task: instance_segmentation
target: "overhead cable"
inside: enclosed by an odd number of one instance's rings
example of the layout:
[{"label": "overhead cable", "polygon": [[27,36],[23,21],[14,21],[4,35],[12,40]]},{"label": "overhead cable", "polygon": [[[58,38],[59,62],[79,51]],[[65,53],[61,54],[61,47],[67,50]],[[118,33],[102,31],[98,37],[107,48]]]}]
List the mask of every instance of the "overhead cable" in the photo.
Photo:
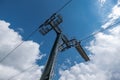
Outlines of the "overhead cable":
[{"label": "overhead cable", "polygon": [[84,41],[90,38],[95,36],[96,35],[101,32],[103,32],[111,28],[112,27],[113,27],[119,24],[120,22],[120,21],[116,23],[111,25],[106,28],[102,28],[96,32],[91,34],[84,38],[80,40],[80,42]]},{"label": "overhead cable", "polygon": [[26,72],[34,67],[35,66],[31,66],[29,67],[17,74],[13,76],[6,80],[12,80],[16,77]]},{"label": "overhead cable", "polygon": [[61,7],[61,8],[56,11],[56,13],[58,13],[62,10],[69,4],[74,0],[70,0],[65,4]]}]

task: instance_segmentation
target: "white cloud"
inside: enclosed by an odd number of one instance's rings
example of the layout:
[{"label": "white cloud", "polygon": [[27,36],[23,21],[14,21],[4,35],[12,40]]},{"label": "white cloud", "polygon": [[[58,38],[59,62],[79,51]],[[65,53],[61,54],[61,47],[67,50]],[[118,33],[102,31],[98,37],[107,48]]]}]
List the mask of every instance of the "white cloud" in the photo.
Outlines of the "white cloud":
[{"label": "white cloud", "polygon": [[[40,67],[36,64],[36,60],[40,58],[42,56],[38,54],[40,53],[39,49],[40,45],[32,41],[24,41],[24,43],[19,47],[10,55],[2,62],[0,64],[0,80],[9,80],[7,79],[21,72],[31,66],[34,66],[34,68],[29,70],[29,71],[23,74],[22,74],[16,78],[12,79],[13,80],[36,80],[40,78],[42,66]],[[12,29],[9,28],[10,24],[11,23],[8,23],[2,20],[0,20],[0,59],[1,59],[9,52],[13,49],[19,44],[23,41],[21,36],[16,32]]]},{"label": "white cloud", "polygon": [[24,30],[21,28],[17,28],[17,29],[19,32],[20,33],[24,33]]},{"label": "white cloud", "polygon": [[116,4],[112,9],[111,15],[110,13],[108,16],[109,20],[110,21],[106,22],[106,24],[101,27],[104,28],[104,29],[115,23],[115,21],[119,19],[120,15],[120,1],[118,0],[117,6]]},{"label": "white cloud", "polygon": [[[86,63],[82,63],[76,64],[67,70],[60,70],[60,74],[61,76],[59,80],[120,80],[120,53],[119,55],[120,49],[119,50],[120,46],[120,25],[116,25],[118,26],[113,27],[115,28],[109,29],[107,33],[104,33],[102,32],[94,36],[95,37],[94,40],[91,41],[89,46],[87,47],[88,49],[92,54],[93,55],[89,55],[91,60],[90,62]],[[118,13],[119,11],[119,5],[120,1],[118,1],[118,4],[114,6],[110,15],[109,16],[109,21],[107,23],[102,26],[102,28],[106,28],[110,26],[108,25],[114,24],[116,20],[120,18],[120,13]]]},{"label": "white cloud", "polygon": [[99,1],[101,5],[102,7],[106,1],[107,0],[99,0]]}]

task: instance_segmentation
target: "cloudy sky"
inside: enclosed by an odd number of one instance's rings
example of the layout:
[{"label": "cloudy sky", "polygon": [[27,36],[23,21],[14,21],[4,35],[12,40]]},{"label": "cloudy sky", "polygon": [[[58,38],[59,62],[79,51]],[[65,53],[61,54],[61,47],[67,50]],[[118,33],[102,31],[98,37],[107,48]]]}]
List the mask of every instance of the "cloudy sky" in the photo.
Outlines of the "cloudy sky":
[{"label": "cloudy sky", "polygon": [[[103,32],[99,32],[96,36],[95,34],[92,38],[85,40],[84,39],[81,43],[91,60],[89,62],[85,62],[74,48],[70,49],[69,50],[59,54],[58,57],[55,69],[55,75],[53,80],[109,80],[120,80],[120,53],[119,55],[120,49],[119,50],[120,44],[120,25],[118,24],[120,16],[120,0],[73,0],[72,2],[61,11],[59,12],[63,17],[63,22],[60,27],[66,35],[70,38],[74,37],[80,40],[96,32],[100,29],[103,29],[110,28]],[[51,1],[43,0],[33,0],[35,1],[23,0],[19,1],[13,0],[10,1],[6,0],[0,0],[0,60],[2,60],[4,56],[5,56],[12,50],[22,42],[24,43],[21,45],[16,49],[0,63],[0,80],[39,80],[39,79],[41,75],[45,64],[56,36],[54,31],[52,31],[48,34],[46,36],[42,36],[39,32],[36,32],[33,36],[28,39],[30,40],[25,40],[28,35],[41,24],[51,15],[58,10],[61,6],[65,4],[68,0],[60,0],[62,1],[56,0]],[[109,26],[114,25],[111,27]]]}]

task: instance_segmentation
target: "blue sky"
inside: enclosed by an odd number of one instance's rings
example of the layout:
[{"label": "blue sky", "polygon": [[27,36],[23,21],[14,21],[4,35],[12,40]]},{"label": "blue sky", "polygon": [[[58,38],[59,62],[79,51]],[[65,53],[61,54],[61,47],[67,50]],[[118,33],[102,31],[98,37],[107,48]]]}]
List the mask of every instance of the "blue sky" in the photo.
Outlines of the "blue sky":
[{"label": "blue sky", "polygon": [[[46,0],[39,0],[31,1],[27,0],[17,1],[13,0],[11,1],[3,0],[5,1],[1,1],[0,10],[1,8],[0,16],[1,14],[0,18],[7,21],[11,23],[11,25],[10,27],[17,31],[19,29],[17,28],[22,28],[24,31],[24,33],[20,32],[20,33],[23,37],[23,39],[31,32],[41,24],[50,16],[65,4],[67,1],[62,0],[62,1],[55,0],[52,2],[51,0],[50,2]],[[97,12],[95,12],[95,8],[97,11],[97,8],[94,2],[95,2],[95,0],[91,1],[83,0],[79,1],[75,0],[71,2],[67,7],[63,9],[60,13],[63,17],[63,23],[61,24],[61,28],[65,34],[71,38],[71,37],[75,37],[80,40],[81,39],[85,37],[89,34],[93,32],[94,30],[99,28],[100,23],[101,23],[99,19],[100,19]],[[50,46],[46,44],[52,43],[52,42],[55,37],[56,36],[51,36],[56,34],[51,32],[46,36],[43,37],[38,31],[38,33],[34,35],[31,39],[40,43],[43,42],[44,42],[45,46],[42,48],[46,49],[47,45],[48,47]],[[50,41],[45,41],[48,40]],[[52,38],[50,39],[48,38]],[[47,43],[48,42],[50,43]]]},{"label": "blue sky", "polygon": [[[10,28],[14,29],[14,30],[19,32],[23,37],[23,39],[27,37],[30,33],[46,20],[50,16],[64,5],[68,0],[55,0],[51,1],[45,0],[23,0],[19,1],[13,0],[9,1],[7,0],[1,0],[0,3],[0,11],[1,9],[0,15],[0,19],[4,20],[11,23]],[[86,0],[73,0],[70,4],[66,6],[63,10],[59,12],[63,17],[63,22],[60,27],[66,35],[70,38],[74,37],[78,39],[79,40],[87,36],[93,32],[94,31],[100,28],[101,22],[101,17],[100,17],[98,12],[98,8],[95,3],[97,3],[97,1],[95,0],[90,1]],[[55,38],[56,36],[54,31],[53,33],[53,31],[48,34],[49,35],[43,36],[38,32],[33,36],[30,39],[41,44],[40,50],[43,54],[47,54],[47,57],[49,53],[53,44]],[[66,64],[64,65],[69,67],[75,64],[74,62],[79,62],[83,61],[77,52],[74,48],[59,54],[58,59],[57,66],[61,68],[63,64],[65,63]],[[46,57],[43,58],[43,59],[37,62],[40,66],[41,65],[45,64],[46,60]],[[23,32],[19,31],[19,28],[23,29]],[[71,63],[66,62],[66,60],[70,60]],[[81,44],[85,46],[86,42],[85,42]]]},{"label": "blue sky", "polygon": [[[96,31],[101,28],[101,26],[108,20],[109,22],[108,15],[110,13],[112,9],[111,9],[116,3],[117,5],[117,0],[106,0],[106,2],[102,8],[101,4],[97,0],[74,0],[62,10],[58,13],[61,14],[63,18],[63,22],[60,26],[60,27],[65,35],[66,35],[70,38],[74,37],[79,40],[80,40],[86,37],[95,31]],[[4,20],[10,23],[10,28],[13,29],[21,35],[22,35],[23,40],[34,30],[38,27],[48,18],[59,9],[67,2],[70,0],[54,0],[50,1],[46,0],[22,0],[18,1],[14,0],[7,1],[9,0],[0,0],[0,20]],[[74,48],[72,48],[62,53],[59,53],[56,65],[57,69],[56,73],[57,73],[54,80],[56,80],[60,77],[58,73],[59,73],[58,70],[61,69],[65,70],[68,69],[74,65],[78,63],[80,63],[85,62]],[[42,58],[43,59],[37,61],[37,64],[41,66],[42,65],[44,65],[49,54],[56,36],[55,32],[54,31],[50,31],[46,36],[42,36],[39,32],[37,32],[29,39],[40,44],[40,50],[42,54],[46,54],[46,56]],[[87,40],[82,42],[82,44],[87,54],[91,55],[91,52],[90,52],[84,47],[89,45],[91,39],[89,39]],[[99,0],[99,1],[103,1],[101,0]]]}]

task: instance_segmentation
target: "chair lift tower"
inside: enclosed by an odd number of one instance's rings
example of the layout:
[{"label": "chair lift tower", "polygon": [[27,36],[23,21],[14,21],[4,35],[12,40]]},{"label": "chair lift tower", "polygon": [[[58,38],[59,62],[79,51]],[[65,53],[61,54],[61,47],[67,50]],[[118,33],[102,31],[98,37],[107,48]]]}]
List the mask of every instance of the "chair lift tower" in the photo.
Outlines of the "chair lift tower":
[{"label": "chair lift tower", "polygon": [[42,35],[46,35],[49,31],[54,30],[56,32],[57,36],[55,40],[54,44],[51,51],[47,62],[41,77],[40,80],[51,80],[52,78],[53,71],[54,65],[56,58],[58,52],[61,52],[68,49],[72,47],[75,47],[79,53],[84,59],[85,61],[89,61],[90,60],[86,53],[85,52],[80,44],[80,42],[75,39],[72,39],[70,40],[64,35],[59,27],[59,24],[63,22],[61,15],[59,15],[55,13],[51,16],[51,17],[44,22],[39,28],[39,32],[40,31]]}]

